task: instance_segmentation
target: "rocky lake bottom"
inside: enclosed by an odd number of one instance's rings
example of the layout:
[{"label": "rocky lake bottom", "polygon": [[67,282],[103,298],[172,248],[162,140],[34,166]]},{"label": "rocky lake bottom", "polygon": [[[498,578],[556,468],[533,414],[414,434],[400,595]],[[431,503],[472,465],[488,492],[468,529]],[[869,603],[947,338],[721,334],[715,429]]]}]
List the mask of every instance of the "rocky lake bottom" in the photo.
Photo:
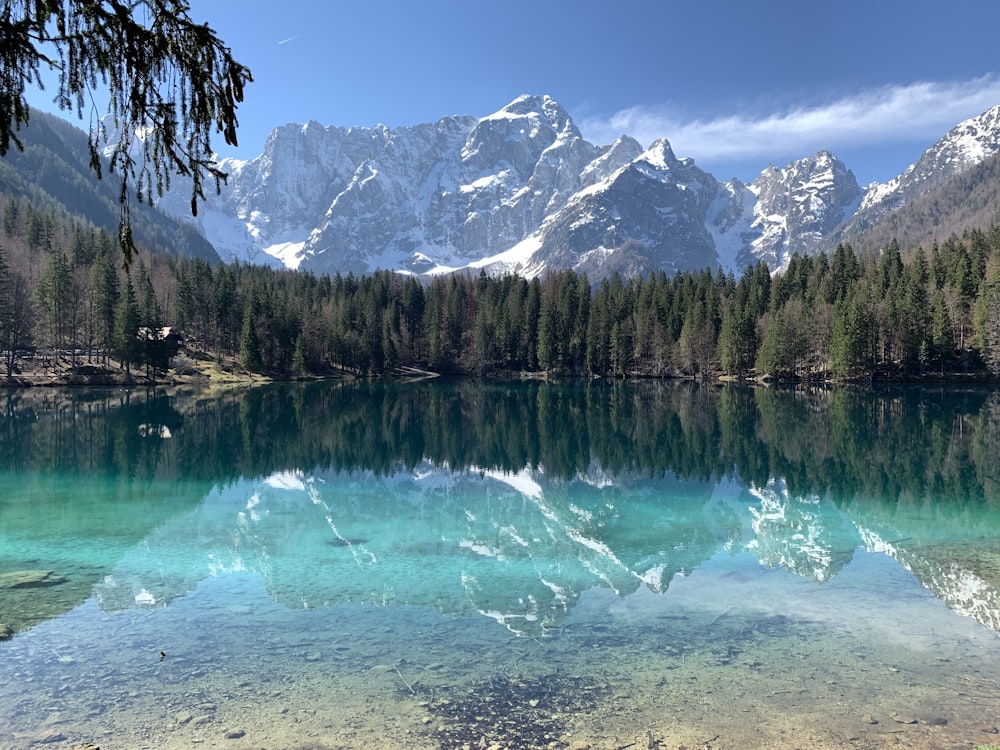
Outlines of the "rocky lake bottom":
[{"label": "rocky lake bottom", "polygon": [[[584,596],[559,631],[539,637],[517,637],[490,620],[448,617],[423,607],[354,605],[297,610],[272,602],[254,575],[237,573],[209,579],[168,607],[104,613],[91,600],[3,645],[0,726],[7,727],[1,748],[70,747],[88,742],[107,750],[194,747],[319,749],[348,748],[776,748],[970,748],[994,739],[1000,722],[1000,682],[995,669],[1000,650],[998,638],[965,617],[955,629],[954,615],[878,555],[858,556],[833,587],[819,589],[752,564],[744,556],[718,558],[664,596],[641,590],[623,599],[601,590]],[[881,586],[905,595],[894,601],[857,601]]]}]

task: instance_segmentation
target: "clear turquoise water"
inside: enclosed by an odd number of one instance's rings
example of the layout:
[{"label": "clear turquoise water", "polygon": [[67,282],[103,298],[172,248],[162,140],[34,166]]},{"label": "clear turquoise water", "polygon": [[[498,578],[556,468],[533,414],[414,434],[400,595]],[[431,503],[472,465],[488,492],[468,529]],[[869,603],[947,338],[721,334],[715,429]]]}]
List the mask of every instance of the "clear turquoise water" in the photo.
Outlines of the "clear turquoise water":
[{"label": "clear turquoise water", "polygon": [[[1000,406],[990,391],[792,392],[660,385],[566,386],[460,383],[280,386],[206,402],[191,398],[92,393],[22,395],[8,405],[0,447],[0,621],[10,638],[0,642],[0,748],[65,747],[89,741],[105,748],[565,747],[576,741],[598,748],[637,747],[970,747],[990,741],[1000,722],[1000,483]],[[17,571],[50,571],[44,585],[5,586]]]}]

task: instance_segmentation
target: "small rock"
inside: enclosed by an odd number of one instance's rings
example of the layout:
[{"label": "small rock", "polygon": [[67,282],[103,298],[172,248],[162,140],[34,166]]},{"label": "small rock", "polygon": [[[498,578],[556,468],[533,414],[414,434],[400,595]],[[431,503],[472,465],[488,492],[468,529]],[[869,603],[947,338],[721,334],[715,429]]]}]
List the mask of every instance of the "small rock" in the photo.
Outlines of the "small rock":
[{"label": "small rock", "polygon": [[914,725],[918,723],[917,719],[909,716],[903,715],[894,715],[892,717],[895,722],[900,724],[909,725]]},{"label": "small rock", "polygon": [[942,717],[935,717],[928,720],[927,724],[931,726],[945,726],[948,724],[948,720]]},{"label": "small rock", "polygon": [[0,641],[12,639],[14,633],[13,629],[8,625],[4,623],[0,623]]},{"label": "small rock", "polygon": [[862,717],[862,721],[867,724],[874,725],[878,724],[878,720],[873,717],[871,714],[866,714]]},{"label": "small rock", "polygon": [[244,729],[234,729],[228,731],[224,734],[225,739],[239,739],[244,737],[246,733]]},{"label": "small rock", "polygon": [[211,715],[201,715],[193,719],[193,726],[201,726],[207,724],[211,722],[213,718]]},{"label": "small rock", "polygon": [[569,750],[590,750],[591,746],[590,743],[584,740],[574,740],[570,745]]},{"label": "small rock", "polygon": [[194,719],[193,715],[189,712],[178,712],[175,716],[175,720],[177,724],[182,725],[189,723]]},{"label": "small rock", "polygon": [[305,661],[310,662],[319,662],[322,658],[321,654],[317,652],[313,652],[305,655]]}]

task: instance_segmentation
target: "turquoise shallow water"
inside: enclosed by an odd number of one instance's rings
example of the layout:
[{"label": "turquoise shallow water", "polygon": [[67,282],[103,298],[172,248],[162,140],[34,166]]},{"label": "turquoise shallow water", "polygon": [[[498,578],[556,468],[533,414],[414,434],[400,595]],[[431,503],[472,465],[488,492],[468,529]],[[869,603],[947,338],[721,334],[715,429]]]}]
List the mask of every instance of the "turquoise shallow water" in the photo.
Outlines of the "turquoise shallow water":
[{"label": "turquoise shallow water", "polygon": [[[0,623],[9,637],[0,643],[0,748],[67,747],[90,741],[105,748],[566,747],[681,747],[970,747],[990,741],[1000,723],[999,499],[994,495],[996,406],[989,393],[953,397],[915,392],[874,397],[671,388],[493,387],[465,384],[277,388],[208,405],[181,399],[73,400],[8,412],[0,509]],[[857,444],[875,429],[880,440]]]}]

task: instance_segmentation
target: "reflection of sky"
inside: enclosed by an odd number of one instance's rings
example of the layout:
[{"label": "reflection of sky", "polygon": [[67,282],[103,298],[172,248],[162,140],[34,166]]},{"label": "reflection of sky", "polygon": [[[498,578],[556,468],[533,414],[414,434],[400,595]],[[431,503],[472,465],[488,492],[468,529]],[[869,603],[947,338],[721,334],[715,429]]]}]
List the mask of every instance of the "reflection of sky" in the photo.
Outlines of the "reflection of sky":
[{"label": "reflection of sky", "polygon": [[105,610],[164,604],[194,589],[203,578],[239,571],[256,571],[275,600],[291,607],[316,607],[341,603],[414,604],[457,615],[482,614],[519,633],[540,633],[561,624],[586,591],[599,588],[623,598],[642,590],[662,595],[678,580],[689,577],[717,554],[751,553],[763,570],[774,569],[822,584],[834,579],[862,548],[891,555],[954,608],[998,629],[997,591],[970,570],[932,564],[910,541],[890,548],[878,540],[900,535],[874,515],[861,526],[825,498],[792,496],[780,480],[748,488],[728,479],[719,483],[627,476],[612,482],[598,469],[589,477],[553,481],[537,470],[503,473],[473,469],[457,472],[423,463],[411,471],[380,478],[363,473],[310,475],[295,471],[276,473],[258,481],[243,480],[212,491],[197,510],[166,522],[125,555],[95,593]]}]

